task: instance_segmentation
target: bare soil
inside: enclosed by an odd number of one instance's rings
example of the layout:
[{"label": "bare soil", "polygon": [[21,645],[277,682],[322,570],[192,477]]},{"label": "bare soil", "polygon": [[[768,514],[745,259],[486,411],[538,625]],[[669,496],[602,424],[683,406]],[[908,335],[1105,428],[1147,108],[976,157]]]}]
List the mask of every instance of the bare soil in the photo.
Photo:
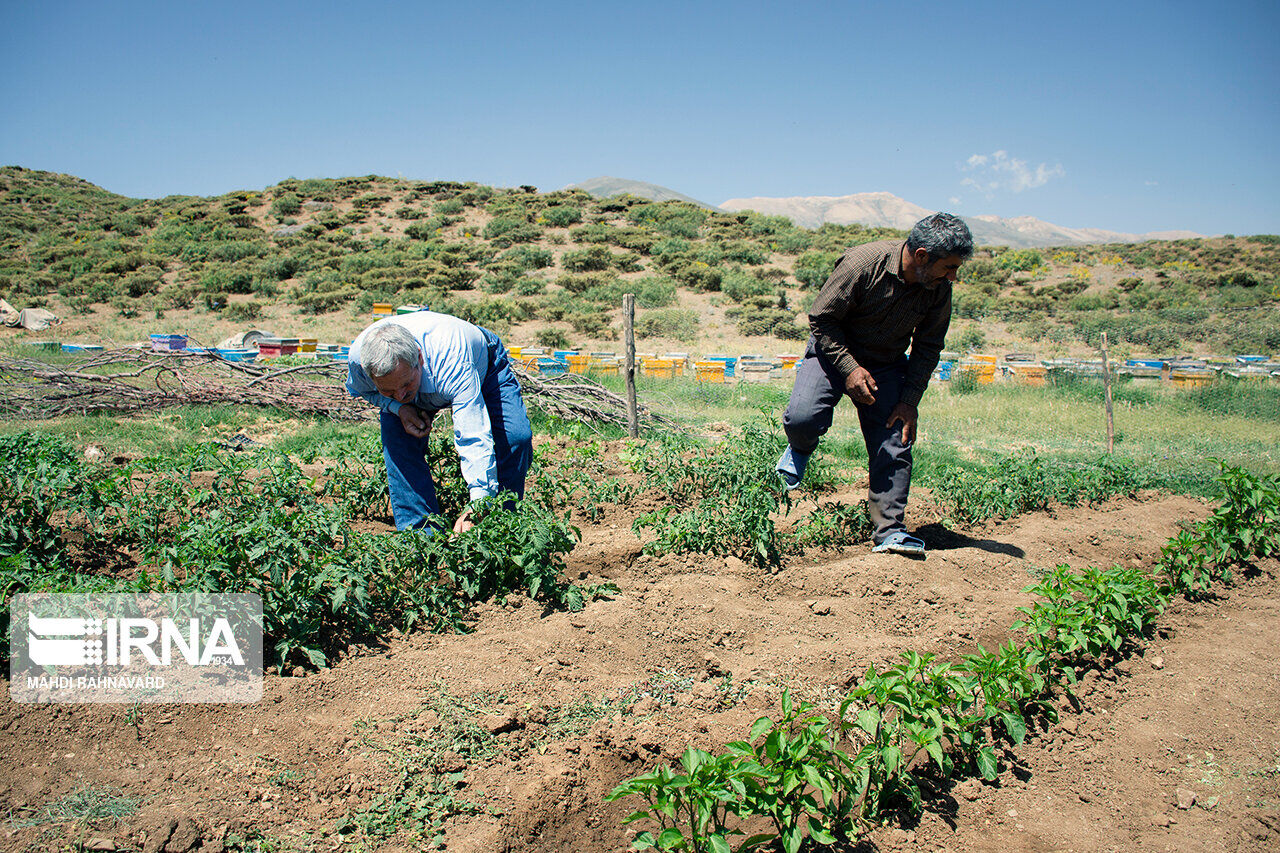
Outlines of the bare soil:
[{"label": "bare soil", "polygon": [[[517,596],[482,607],[469,634],[396,636],[381,648],[355,649],[326,671],[266,676],[263,701],[251,706],[141,706],[132,718],[128,706],[0,706],[0,800],[12,819],[0,822],[0,847],[9,850],[61,849],[90,840],[101,849],[222,850],[222,839],[257,834],[269,849],[345,849],[335,826],[396,788],[395,760],[428,750],[431,774],[460,773],[457,796],[484,808],[449,820],[443,839],[450,851],[623,851],[633,836],[619,824],[635,804],[602,802],[619,781],[677,756],[690,744],[713,750],[744,735],[757,715],[774,713],[782,685],[816,701],[840,696],[871,663],[886,664],[908,649],[952,657],[1006,640],[1025,586],[1054,564],[1151,566],[1178,523],[1202,518],[1209,508],[1195,499],[1152,495],[955,531],[942,527],[925,489],[914,493],[911,522],[931,546],[924,561],[871,553],[865,545],[802,555],[771,575],[730,557],[646,557],[630,527],[635,510],[614,510],[588,525],[570,559],[571,577],[616,582],[621,592],[578,613],[555,612]],[[1275,562],[1262,565],[1214,602],[1173,604],[1149,645],[1110,669],[1085,675],[1077,703],[1061,700],[1061,720],[1015,749],[997,785],[960,779],[931,789],[920,820],[873,830],[860,846],[867,850],[984,851],[1239,851],[1280,849],[1280,624]],[[84,785],[143,799],[138,813],[115,822],[20,824]],[[458,719],[486,733],[483,755],[451,749]],[[404,831],[369,844],[379,850],[424,850],[429,842]]]}]

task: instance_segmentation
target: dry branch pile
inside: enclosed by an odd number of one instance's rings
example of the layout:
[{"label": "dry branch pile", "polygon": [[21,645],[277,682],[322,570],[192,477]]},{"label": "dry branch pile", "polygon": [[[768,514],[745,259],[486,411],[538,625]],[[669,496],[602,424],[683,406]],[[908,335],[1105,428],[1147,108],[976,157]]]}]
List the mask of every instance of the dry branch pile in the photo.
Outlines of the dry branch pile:
[{"label": "dry branch pile", "polygon": [[[173,406],[203,404],[268,407],[350,421],[372,418],[377,411],[363,400],[350,397],[345,388],[346,364],[324,360],[275,369],[263,364],[227,361],[213,352],[157,352],[127,347],[60,364],[0,354],[0,415],[39,419],[69,414],[154,411]],[[595,424],[627,425],[624,399],[580,375],[543,379],[516,370],[526,403],[560,418]],[[642,409],[641,418],[648,423],[675,426],[670,420]]]}]

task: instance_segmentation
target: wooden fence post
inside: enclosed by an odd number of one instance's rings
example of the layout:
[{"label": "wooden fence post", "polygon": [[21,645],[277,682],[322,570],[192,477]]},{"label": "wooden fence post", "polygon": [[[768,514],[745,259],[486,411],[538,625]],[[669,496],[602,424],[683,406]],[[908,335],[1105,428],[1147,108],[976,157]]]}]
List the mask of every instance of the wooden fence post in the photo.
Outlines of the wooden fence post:
[{"label": "wooden fence post", "polygon": [[1104,401],[1106,421],[1107,454],[1113,453],[1114,437],[1113,406],[1108,351],[1107,334],[1104,330],[1101,334],[1101,347],[1104,393]]},{"label": "wooden fence post", "polygon": [[623,318],[625,337],[625,366],[628,433],[631,438],[637,438],[639,434],[637,399],[635,380],[636,369],[635,360],[635,343],[634,330],[635,298],[634,294],[628,293],[623,295]]}]

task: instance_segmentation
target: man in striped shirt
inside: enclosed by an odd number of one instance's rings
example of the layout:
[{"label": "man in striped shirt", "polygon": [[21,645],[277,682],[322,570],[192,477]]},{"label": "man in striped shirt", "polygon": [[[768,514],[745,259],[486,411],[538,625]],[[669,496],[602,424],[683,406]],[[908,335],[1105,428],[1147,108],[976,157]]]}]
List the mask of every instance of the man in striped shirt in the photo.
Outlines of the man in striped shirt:
[{"label": "man in striped shirt", "polygon": [[905,531],[904,517],[911,477],[911,448],[916,435],[919,403],[941,353],[950,319],[952,283],[961,264],[973,254],[973,239],[964,221],[953,215],[939,212],[916,223],[906,240],[883,240],[849,248],[838,262],[808,313],[812,333],[783,419],[788,445],[776,467],[788,489],[799,486],[810,456],[832,423],[834,407],[846,393],[854,400],[869,458],[869,506],[874,528],[875,550],[923,556],[925,543]]}]

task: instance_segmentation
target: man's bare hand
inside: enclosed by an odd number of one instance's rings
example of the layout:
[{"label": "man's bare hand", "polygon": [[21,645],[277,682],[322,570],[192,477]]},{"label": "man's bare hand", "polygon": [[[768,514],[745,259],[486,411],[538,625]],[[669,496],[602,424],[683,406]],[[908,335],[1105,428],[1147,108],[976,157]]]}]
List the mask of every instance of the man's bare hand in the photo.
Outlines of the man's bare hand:
[{"label": "man's bare hand", "polygon": [[904,445],[910,446],[914,441],[916,436],[918,417],[918,407],[900,402],[893,409],[885,426],[892,428],[898,423],[902,423],[901,432],[901,440]]},{"label": "man's bare hand", "polygon": [[407,434],[416,438],[424,438],[429,434],[434,415],[424,411],[411,404],[403,404],[398,413],[401,423]]},{"label": "man's bare hand", "polygon": [[459,516],[455,522],[454,528],[454,532],[460,534],[465,532],[473,527],[475,523],[471,520],[472,508],[468,506]]},{"label": "man's bare hand", "polygon": [[845,388],[855,402],[866,405],[870,405],[875,402],[875,394],[878,390],[878,386],[869,371],[859,365],[846,379]]}]

